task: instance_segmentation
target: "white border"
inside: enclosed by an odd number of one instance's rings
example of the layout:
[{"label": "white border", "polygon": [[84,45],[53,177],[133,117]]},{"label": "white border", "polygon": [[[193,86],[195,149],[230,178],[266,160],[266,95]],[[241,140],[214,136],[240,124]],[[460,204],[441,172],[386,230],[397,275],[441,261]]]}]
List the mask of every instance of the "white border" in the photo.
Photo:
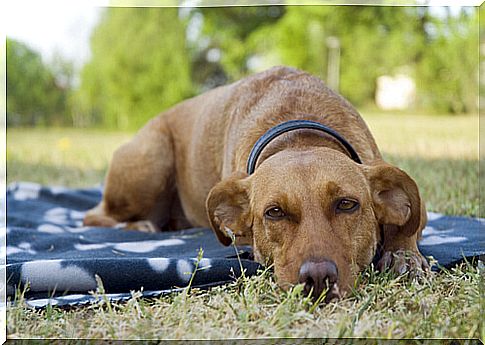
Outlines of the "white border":
[{"label": "white border", "polygon": [[[235,6],[288,5],[353,5],[396,6],[462,6],[479,7],[485,0],[417,0],[413,1],[407,0],[350,0],[346,1],[332,0],[284,0],[280,1],[270,0],[193,0],[90,0],[81,1],[74,0],[76,4],[95,7],[123,7],[127,6],[142,7],[202,7]],[[6,30],[5,23],[9,8],[16,7],[26,8],[39,2],[34,0],[7,0],[0,3],[0,110],[1,114],[0,121],[0,238],[0,345],[6,341],[6,201],[6,124]],[[42,6],[58,6],[65,4],[65,0],[42,0]],[[479,144],[484,126],[480,122],[479,129],[480,133]],[[479,111],[482,109],[480,104]]]}]

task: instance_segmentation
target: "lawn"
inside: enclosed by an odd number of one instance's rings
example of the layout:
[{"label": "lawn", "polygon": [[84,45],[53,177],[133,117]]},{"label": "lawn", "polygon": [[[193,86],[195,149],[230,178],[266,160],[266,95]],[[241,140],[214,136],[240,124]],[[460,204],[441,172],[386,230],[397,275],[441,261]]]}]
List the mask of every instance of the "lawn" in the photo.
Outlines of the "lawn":
[{"label": "lawn", "polygon": [[[472,265],[464,264],[448,272],[430,273],[418,282],[376,273],[371,268],[362,274],[357,282],[355,292],[343,300],[325,305],[313,305],[311,301],[301,295],[300,286],[284,293],[278,289],[269,271],[253,278],[242,278],[234,283],[204,291],[193,289],[155,299],[141,299],[138,292],[133,292],[133,298],[127,303],[105,303],[67,310],[52,308],[33,310],[22,304],[22,296],[18,297],[19,303],[7,309],[7,331],[10,338],[30,337],[151,339],[158,338],[178,339],[282,337],[368,337],[391,338],[483,338],[480,292],[482,286],[479,269]],[[471,116],[386,115],[369,113],[364,116],[387,160],[407,171],[417,182],[430,211],[456,215],[477,216],[479,211],[478,172],[478,118]],[[7,182],[20,181],[32,181],[52,185],[62,185],[74,187],[91,186],[102,182],[112,152],[120,144],[129,139],[132,134],[97,130],[59,129],[8,129],[7,134]]]}]

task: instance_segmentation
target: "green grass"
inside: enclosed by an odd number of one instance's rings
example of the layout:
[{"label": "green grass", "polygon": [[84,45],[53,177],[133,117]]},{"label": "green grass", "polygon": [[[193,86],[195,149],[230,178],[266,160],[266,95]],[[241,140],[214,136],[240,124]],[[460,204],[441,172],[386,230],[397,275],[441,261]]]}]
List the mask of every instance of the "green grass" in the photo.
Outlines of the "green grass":
[{"label": "green grass", "polygon": [[[361,275],[352,294],[343,300],[317,306],[301,295],[300,286],[286,293],[278,289],[269,271],[252,278],[242,278],[234,283],[204,291],[193,289],[154,299],[142,299],[136,291],[127,303],[110,303],[106,301],[93,305],[66,310],[57,308],[34,310],[24,305],[22,294],[17,295],[17,304],[7,309],[7,331],[10,338],[39,337],[43,338],[202,339],[213,338],[302,337],[447,338],[484,338],[482,323],[483,300],[479,297],[483,288],[483,273],[475,265],[463,264],[450,271],[430,274],[418,281],[376,273],[370,268]],[[478,184],[478,121],[476,117],[428,116],[364,114],[365,118],[387,160],[405,170],[416,179],[429,210],[449,214],[477,216],[479,207]],[[78,187],[94,185],[102,181],[112,152],[120,144],[130,138],[131,134],[90,130],[56,129],[8,129],[7,134],[7,182],[26,180],[46,184]]]}]

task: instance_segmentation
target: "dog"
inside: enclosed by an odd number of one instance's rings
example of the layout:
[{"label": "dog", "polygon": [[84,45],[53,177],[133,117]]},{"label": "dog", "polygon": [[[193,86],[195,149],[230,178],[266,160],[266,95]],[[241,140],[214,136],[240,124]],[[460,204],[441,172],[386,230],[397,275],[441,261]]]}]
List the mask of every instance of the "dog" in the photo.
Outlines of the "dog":
[{"label": "dog", "polygon": [[277,282],[284,290],[298,283],[304,284],[304,291],[316,298],[326,292],[325,301],[343,296],[350,291],[358,273],[375,261],[380,270],[389,269],[398,273],[419,272],[429,266],[417,248],[417,241],[426,223],[426,211],[415,181],[402,170],[385,162],[365,122],[349,102],[326,86],[321,80],[302,71],[287,67],[275,67],[231,84],[217,88],[178,104],[149,121],[131,140],[115,151],[106,178],[102,201],[84,216],[85,226],[121,227],[151,232],[194,227],[211,227],[222,244],[252,245],[255,260],[265,265],[273,264]]}]

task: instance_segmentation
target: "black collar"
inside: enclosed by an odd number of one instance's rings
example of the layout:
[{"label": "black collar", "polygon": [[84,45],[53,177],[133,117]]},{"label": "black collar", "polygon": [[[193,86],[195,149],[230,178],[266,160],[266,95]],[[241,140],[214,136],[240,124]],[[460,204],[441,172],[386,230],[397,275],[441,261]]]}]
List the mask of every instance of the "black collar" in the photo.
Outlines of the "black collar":
[{"label": "black collar", "polygon": [[320,123],[307,120],[291,120],[273,127],[263,134],[256,142],[252,148],[248,158],[247,167],[247,172],[250,176],[255,170],[257,161],[264,148],[275,138],[282,134],[293,130],[302,129],[314,129],[322,131],[332,136],[336,139],[343,145],[350,155],[351,159],[360,164],[363,164],[353,147],[336,131]]}]

